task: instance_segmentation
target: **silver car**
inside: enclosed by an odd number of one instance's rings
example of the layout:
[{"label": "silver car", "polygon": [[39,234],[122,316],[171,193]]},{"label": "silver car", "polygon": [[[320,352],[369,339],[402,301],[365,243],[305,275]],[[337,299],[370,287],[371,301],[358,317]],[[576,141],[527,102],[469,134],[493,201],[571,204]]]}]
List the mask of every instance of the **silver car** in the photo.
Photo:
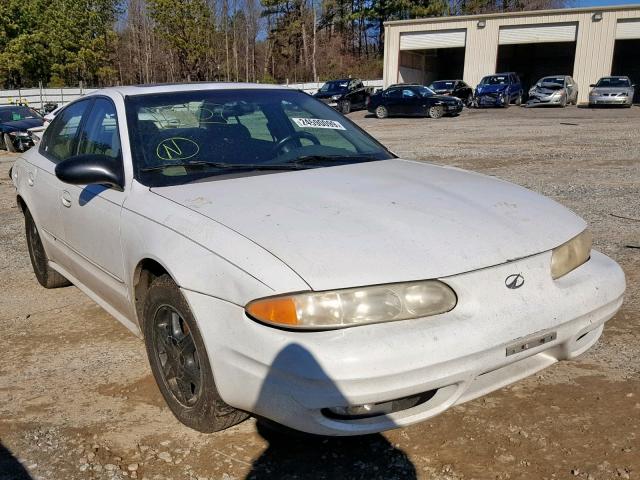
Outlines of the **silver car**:
[{"label": "silver car", "polygon": [[569,76],[558,75],[554,76],[549,76],[541,78],[529,91],[529,99],[526,106],[531,107],[545,105],[552,105],[564,107],[568,104],[577,104],[578,94],[578,88],[574,79]]},{"label": "silver car", "polygon": [[621,105],[628,108],[632,106],[635,89],[635,85],[632,84],[628,76],[610,76],[603,77],[595,84],[590,85],[592,88],[589,95],[589,106],[600,105]]}]

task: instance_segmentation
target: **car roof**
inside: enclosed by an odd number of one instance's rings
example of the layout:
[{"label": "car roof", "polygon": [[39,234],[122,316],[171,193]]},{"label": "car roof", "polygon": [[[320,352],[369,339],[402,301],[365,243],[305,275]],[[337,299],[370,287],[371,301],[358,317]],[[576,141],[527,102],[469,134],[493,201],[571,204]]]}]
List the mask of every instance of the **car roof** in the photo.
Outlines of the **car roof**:
[{"label": "car roof", "polygon": [[603,79],[622,79],[629,80],[629,77],[627,76],[623,76],[609,75],[611,76],[605,76],[600,78]]},{"label": "car roof", "polygon": [[438,79],[440,80],[435,80],[430,83],[441,82],[454,82],[458,81],[461,82],[464,80],[458,79]]},{"label": "car roof", "polygon": [[124,97],[130,96],[178,92],[183,92],[209,90],[231,90],[235,89],[276,90],[291,90],[289,87],[269,84],[217,82],[194,82],[190,83],[145,84],[142,85],[119,86],[96,90],[88,95],[103,94],[118,94]]}]

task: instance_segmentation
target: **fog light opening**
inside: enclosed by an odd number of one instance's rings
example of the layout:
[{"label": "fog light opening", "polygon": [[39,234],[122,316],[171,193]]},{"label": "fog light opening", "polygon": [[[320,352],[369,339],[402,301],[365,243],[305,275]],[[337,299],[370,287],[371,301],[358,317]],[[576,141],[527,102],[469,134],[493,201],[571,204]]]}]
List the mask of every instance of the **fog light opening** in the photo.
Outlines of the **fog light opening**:
[{"label": "fog light opening", "polygon": [[350,406],[331,407],[322,409],[322,414],[329,418],[341,420],[354,420],[377,417],[412,408],[428,401],[435,396],[438,390],[436,389],[422,393],[389,401],[376,403],[372,403]]}]

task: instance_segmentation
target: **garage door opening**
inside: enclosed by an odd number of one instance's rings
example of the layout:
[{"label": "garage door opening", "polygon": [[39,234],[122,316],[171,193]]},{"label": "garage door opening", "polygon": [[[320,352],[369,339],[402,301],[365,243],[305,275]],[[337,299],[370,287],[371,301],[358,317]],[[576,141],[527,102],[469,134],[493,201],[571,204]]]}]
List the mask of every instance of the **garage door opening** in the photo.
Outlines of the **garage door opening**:
[{"label": "garage door opening", "polygon": [[400,55],[400,68],[398,82],[413,83],[418,83],[427,85],[436,80],[457,79],[463,79],[464,68],[465,48],[463,47],[434,49],[415,51],[402,51]]},{"label": "garage door opening", "polygon": [[500,45],[498,51],[497,72],[516,72],[520,77],[523,84],[526,99],[528,90],[542,77],[552,75],[566,75],[573,76],[576,46],[576,42],[552,42],[548,43],[532,43]]},{"label": "garage door opening", "polygon": [[405,32],[400,35],[400,52],[398,78],[399,83],[406,82],[420,83],[427,85],[435,80],[444,79],[461,79],[464,71],[464,64],[466,40],[466,29],[451,29],[453,30]]},{"label": "garage door opening", "polygon": [[[616,40],[614,50],[612,69],[612,75],[620,75],[629,76],[633,84],[640,85],[640,63],[638,60],[638,53],[640,50],[640,39],[629,39],[625,40]],[[634,103],[640,103],[640,88],[636,87],[634,99]]]}]

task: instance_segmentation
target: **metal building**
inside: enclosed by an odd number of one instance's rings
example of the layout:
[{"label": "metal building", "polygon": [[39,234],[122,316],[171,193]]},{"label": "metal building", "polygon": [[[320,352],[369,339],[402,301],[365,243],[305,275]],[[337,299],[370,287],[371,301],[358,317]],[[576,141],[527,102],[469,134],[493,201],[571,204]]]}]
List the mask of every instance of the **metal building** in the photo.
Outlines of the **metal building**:
[{"label": "metal building", "polygon": [[607,75],[629,75],[636,84],[640,84],[640,5],[616,6],[502,13],[452,17],[439,17],[401,21],[385,22],[384,84],[415,82],[427,84],[436,79],[463,79],[474,88],[486,74],[510,71],[519,73],[526,90],[541,77],[547,75],[565,74],[573,76],[579,85],[579,101],[586,102],[590,84]]}]

